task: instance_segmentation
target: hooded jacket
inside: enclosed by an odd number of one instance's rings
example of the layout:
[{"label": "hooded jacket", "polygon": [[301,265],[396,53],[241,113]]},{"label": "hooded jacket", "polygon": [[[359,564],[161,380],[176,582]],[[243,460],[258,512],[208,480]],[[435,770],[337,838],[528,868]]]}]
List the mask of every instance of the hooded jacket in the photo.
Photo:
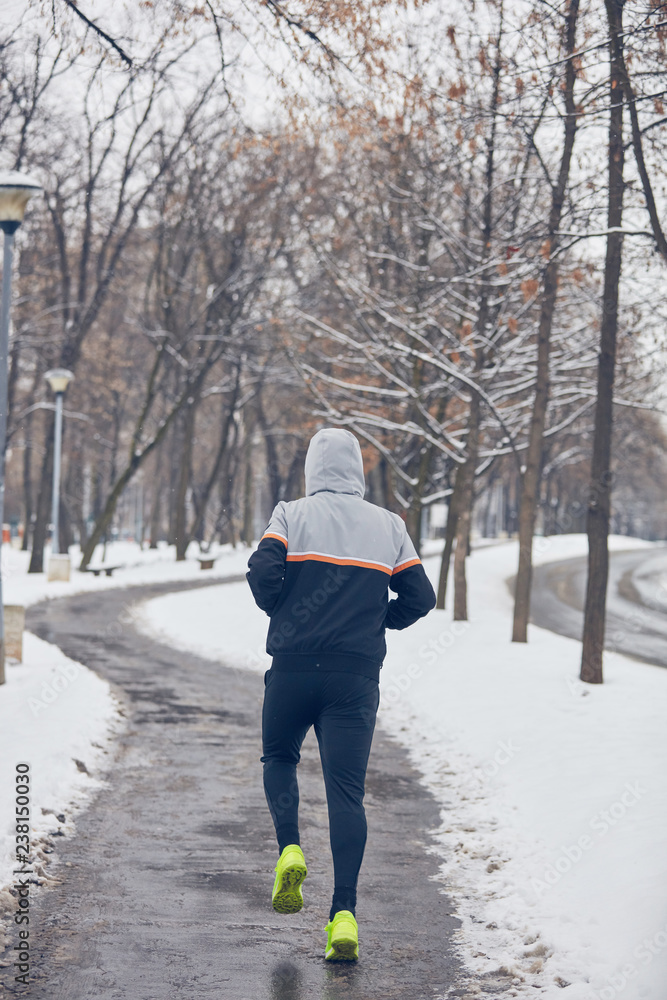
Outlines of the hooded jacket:
[{"label": "hooded jacket", "polygon": [[[355,436],[342,428],[319,431],[310,442],[305,463],[306,496],[296,501],[278,503],[258,547],[249,560],[248,581],[258,606],[271,617],[266,646],[276,670],[340,670],[377,678],[386,653],[385,628],[404,629],[435,607],[435,594],[400,517],[364,500],[365,484],[360,446]],[[389,601],[388,587],[399,596]]]}]

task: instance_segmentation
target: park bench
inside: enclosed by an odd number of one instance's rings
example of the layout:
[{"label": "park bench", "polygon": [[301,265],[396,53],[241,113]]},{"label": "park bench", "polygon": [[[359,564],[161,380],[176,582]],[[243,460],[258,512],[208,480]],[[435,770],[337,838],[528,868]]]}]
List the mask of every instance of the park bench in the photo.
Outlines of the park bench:
[{"label": "park bench", "polygon": [[112,577],[113,572],[118,569],[122,569],[123,565],[120,564],[116,565],[108,565],[88,566],[82,571],[92,573],[96,577],[100,576],[103,572],[108,577]]},{"label": "park bench", "polygon": [[213,569],[215,561],[220,557],[216,556],[205,555],[197,557],[201,570],[209,570]]}]

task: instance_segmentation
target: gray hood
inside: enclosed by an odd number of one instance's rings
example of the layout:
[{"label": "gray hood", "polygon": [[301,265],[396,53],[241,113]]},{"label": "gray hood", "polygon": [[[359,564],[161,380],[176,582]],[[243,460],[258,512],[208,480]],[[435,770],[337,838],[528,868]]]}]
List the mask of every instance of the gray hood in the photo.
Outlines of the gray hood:
[{"label": "gray hood", "polygon": [[363,498],[365,491],[365,482],[360,445],[356,437],[350,432],[344,429],[326,428],[316,433],[310,442],[305,462],[305,474],[306,496],[322,491],[357,495]]}]

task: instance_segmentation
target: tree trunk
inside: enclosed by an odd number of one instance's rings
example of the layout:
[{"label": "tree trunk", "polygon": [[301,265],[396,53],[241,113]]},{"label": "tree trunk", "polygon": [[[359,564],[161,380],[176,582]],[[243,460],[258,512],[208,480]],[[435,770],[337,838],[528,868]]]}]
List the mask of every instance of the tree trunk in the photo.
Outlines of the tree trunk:
[{"label": "tree trunk", "polygon": [[[549,221],[548,249],[549,255],[543,279],[541,306],[537,342],[538,351],[535,395],[533,404],[528,446],[521,485],[519,516],[519,561],[516,582],[512,642],[526,642],[530,607],[530,596],[532,576],[532,548],[542,467],[543,443],[550,387],[549,368],[551,337],[558,287],[559,262],[557,257],[558,237],[563,205],[567,188],[577,125],[574,92],[576,73],[573,59],[567,58],[565,72],[565,88],[564,97],[566,109],[564,142],[558,179],[553,189]],[[566,42],[565,49],[568,58],[575,50],[576,28],[579,0],[570,0],[565,27]]]},{"label": "tree trunk", "polygon": [[[127,465],[115,483],[107,499],[104,510],[99,517],[83,552],[80,569],[86,569],[98,543],[106,533],[110,525],[122,492],[145,461],[160,445],[165,438],[191,392],[187,389],[176,402],[168,416],[164,419],[159,429],[149,443],[140,451],[138,447],[138,439],[149,404],[145,404],[144,410],[135,429],[130,450],[130,457]],[[199,385],[192,387],[196,394]],[[151,391],[149,387],[149,401]]]},{"label": "tree trunk", "polygon": [[244,450],[245,458],[244,483],[243,506],[243,522],[241,538],[246,545],[252,545],[254,530],[253,518],[254,504],[254,480],[252,462],[252,442],[254,430],[249,426],[246,430],[246,438]]},{"label": "tree trunk", "polygon": [[175,529],[176,561],[184,561],[190,538],[187,528],[187,514],[186,505],[188,488],[191,480],[192,456],[192,447],[194,438],[198,398],[193,398],[187,404],[184,416],[184,425],[180,464],[175,503]]},{"label": "tree trunk", "polygon": [[52,495],[54,427],[54,414],[48,413],[45,440],[45,450],[42,465],[35,523],[33,533],[31,558],[28,573],[43,573],[43,555],[47,537]]},{"label": "tree trunk", "polygon": [[218,515],[216,519],[215,533],[220,543],[224,544],[227,540],[236,548],[237,542],[235,512],[236,511],[234,494],[239,464],[239,450],[237,446],[239,435],[239,422],[235,419],[232,424],[232,432],[230,444],[225,456],[220,482],[220,505]]},{"label": "tree trunk", "polygon": [[[504,25],[504,12],[501,4],[499,30],[496,45],[496,56],[493,74],[493,87],[490,106],[491,124],[487,144],[483,213],[481,269],[483,274],[480,286],[478,315],[476,322],[477,344],[475,348],[475,372],[478,376],[484,369],[488,339],[489,303],[492,287],[488,276],[485,271],[491,251],[491,243],[493,232],[493,202],[495,171],[495,143],[500,95],[501,53]],[[467,620],[467,586],[465,565],[468,551],[474,494],[474,482],[478,453],[481,410],[481,402],[478,393],[472,392],[468,419],[467,456],[462,472],[463,478],[461,490],[456,532],[456,547],[454,561],[454,620]]]},{"label": "tree trunk", "polygon": [[[296,499],[302,495],[305,489],[304,482],[304,466],[306,450],[303,446],[299,445],[290,464],[286,479],[284,495],[286,500]],[[369,476],[369,481],[373,481],[370,476],[374,476],[374,483],[372,492],[372,502],[385,507],[383,494],[377,490],[377,480],[382,477],[377,474],[378,464]]]},{"label": "tree trunk", "polygon": [[23,479],[24,519],[24,532],[21,546],[23,551],[27,551],[30,547],[30,538],[32,533],[33,503],[32,468],[32,440],[33,412],[31,411],[25,416],[24,429]]},{"label": "tree trunk", "polygon": [[162,482],[158,479],[155,483],[155,492],[150,517],[150,536],[149,549],[157,549],[157,545],[160,529],[161,502],[162,488]]},{"label": "tree trunk", "polygon": [[463,465],[457,466],[454,485],[449,504],[444,547],[440,567],[436,608],[444,609],[446,605],[446,596],[450,562],[456,532],[460,502],[460,495],[464,477],[462,476]]},{"label": "tree trunk", "polygon": [[117,480],[110,493],[103,511],[97,521],[84,549],[80,569],[83,570],[88,566],[97,545],[107,533],[110,526],[119,500],[125,488],[129,483],[140,464],[140,456],[135,456]]},{"label": "tree trunk", "polygon": [[235,471],[229,459],[221,477],[220,504],[216,520],[215,533],[220,544],[230,543],[236,548],[236,532],[233,508],[233,494],[235,482]]},{"label": "tree trunk", "polygon": [[195,514],[189,535],[190,538],[204,538],[206,533],[203,529],[205,516],[212,491],[215,484],[219,480],[229,445],[230,433],[235,424],[234,419],[240,386],[241,366],[237,365],[235,384],[231,399],[225,405],[223,400],[222,427],[218,450],[210,473],[196,505]]},{"label": "tree trunk", "polygon": [[263,384],[257,391],[255,405],[256,417],[262,432],[266,454],[266,471],[270,493],[272,510],[282,498],[282,480],[275,438],[271,433],[271,428],[264,411],[262,398]]},{"label": "tree trunk", "polygon": [[[177,490],[179,467],[171,460],[168,464],[167,491],[167,540],[169,545],[175,545],[177,534]],[[174,422],[171,433],[171,437],[169,455],[179,454],[181,450],[181,440],[183,435],[182,420],[179,416]]]},{"label": "tree trunk", "polygon": [[454,621],[468,620],[467,600],[466,561],[468,549],[474,494],[474,479],[477,463],[480,414],[480,400],[478,394],[473,394],[470,405],[467,446],[468,454],[465,463],[459,473],[462,479],[456,530],[456,546],[454,556]]},{"label": "tree trunk", "polygon": [[411,505],[407,513],[407,529],[415,547],[418,556],[421,556],[422,513],[423,509],[422,499],[428,479],[434,452],[434,446],[427,442],[422,448],[419,457],[419,466],[417,474],[417,481],[413,493]]},{"label": "tree trunk", "polygon": [[164,487],[162,475],[162,459],[163,447],[158,449],[154,466],[154,472],[153,481],[154,495],[150,510],[149,521],[149,533],[150,537],[149,546],[150,549],[157,549],[157,544],[160,533],[161,519],[162,496]]},{"label": "tree trunk", "polygon": [[82,551],[85,547],[88,535],[87,532],[87,525],[83,514],[81,506],[77,507],[76,521],[77,529],[79,533],[79,544]]},{"label": "tree trunk", "polygon": [[72,519],[69,504],[65,498],[61,497],[59,516],[59,534],[60,552],[67,554],[74,541],[72,526]]},{"label": "tree trunk", "polygon": [[458,621],[468,620],[467,601],[466,561],[467,555],[467,536],[463,522],[463,518],[459,518],[456,533],[456,545],[454,553],[454,607],[453,620]]},{"label": "tree trunk", "polygon": [[617,41],[616,48],[610,42],[610,106],[608,172],[609,181],[607,238],[594,431],[589,498],[587,507],[588,569],[580,679],[589,683],[603,683],[603,655],[608,573],[608,537],[611,501],[612,474],[611,467],[612,411],[618,317],[619,287],[622,259],[623,236],[620,231],[623,206],[623,168],[624,164],[622,72],[618,57],[622,50],[622,18],[623,0],[611,0],[606,4],[610,29]]},{"label": "tree trunk", "polygon": [[[384,485],[384,478],[381,464],[383,460],[382,456],[378,454],[378,459],[375,465],[369,469],[367,477],[367,484],[368,492],[367,497],[372,503],[382,507],[386,507],[386,499]],[[298,458],[295,455],[288,477],[288,482],[291,483],[294,478],[294,464]],[[291,492],[286,492],[286,496],[291,496]]]}]

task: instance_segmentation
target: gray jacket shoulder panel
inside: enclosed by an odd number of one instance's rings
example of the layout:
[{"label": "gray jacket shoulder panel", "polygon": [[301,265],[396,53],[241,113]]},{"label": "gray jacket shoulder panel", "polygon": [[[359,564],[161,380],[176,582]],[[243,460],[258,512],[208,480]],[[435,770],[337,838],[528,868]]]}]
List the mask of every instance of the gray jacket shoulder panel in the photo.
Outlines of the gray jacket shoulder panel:
[{"label": "gray jacket shoulder panel", "polygon": [[276,506],[266,533],[287,539],[287,560],[311,556],[366,564],[390,574],[403,563],[418,559],[408,535],[404,523],[399,516],[368,502],[356,495],[322,491],[295,501],[281,503]]}]

